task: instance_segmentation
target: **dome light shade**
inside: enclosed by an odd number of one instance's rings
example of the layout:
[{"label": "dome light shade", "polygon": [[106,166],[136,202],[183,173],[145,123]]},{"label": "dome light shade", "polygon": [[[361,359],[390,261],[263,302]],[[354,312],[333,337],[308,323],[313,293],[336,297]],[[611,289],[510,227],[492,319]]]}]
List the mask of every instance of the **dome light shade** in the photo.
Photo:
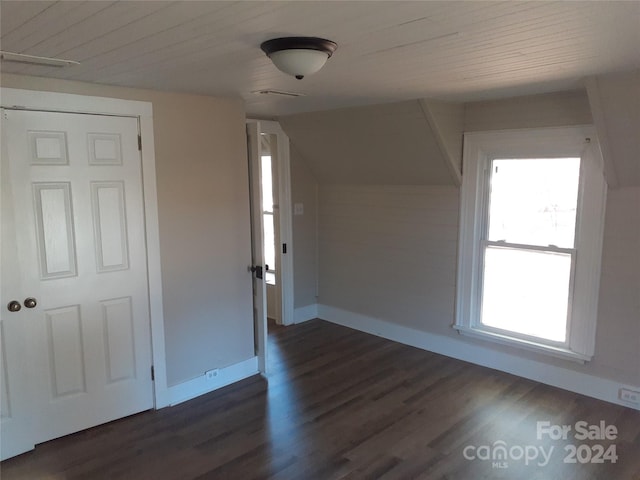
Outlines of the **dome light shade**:
[{"label": "dome light shade", "polygon": [[284,37],[269,40],[261,44],[261,48],[272,61],[277,68],[283,72],[294,76],[298,79],[302,79],[306,75],[314,73],[321,69],[322,67],[337,48],[337,44],[329,40],[315,37]]},{"label": "dome light shade", "polygon": [[284,50],[275,52],[270,55],[270,58],[276,67],[281,71],[301,79],[305,76],[319,71],[324,65],[329,57],[326,53],[314,50],[298,49],[292,49],[290,50]]}]

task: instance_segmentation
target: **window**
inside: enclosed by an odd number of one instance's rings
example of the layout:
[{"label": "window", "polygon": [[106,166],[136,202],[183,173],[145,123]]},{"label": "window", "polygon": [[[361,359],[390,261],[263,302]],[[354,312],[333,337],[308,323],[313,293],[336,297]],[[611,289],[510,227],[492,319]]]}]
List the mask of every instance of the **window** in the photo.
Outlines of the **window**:
[{"label": "window", "polygon": [[273,193],[272,166],[272,159],[270,155],[261,155],[262,183],[262,193],[264,237],[263,239],[264,245],[265,275],[265,279],[268,284],[275,285],[276,280],[275,235],[275,223]]},{"label": "window", "polygon": [[462,189],[456,327],[461,333],[583,361],[593,356],[605,196],[606,191],[593,130],[588,127],[465,134],[464,174]]}]

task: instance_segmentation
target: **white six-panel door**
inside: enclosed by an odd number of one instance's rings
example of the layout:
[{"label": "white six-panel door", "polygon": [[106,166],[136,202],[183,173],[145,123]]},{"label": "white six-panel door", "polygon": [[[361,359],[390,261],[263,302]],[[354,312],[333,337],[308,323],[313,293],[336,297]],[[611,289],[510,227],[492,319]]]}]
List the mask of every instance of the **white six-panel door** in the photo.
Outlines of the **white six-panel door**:
[{"label": "white six-panel door", "polygon": [[[7,161],[7,145],[3,135],[2,142],[0,177],[1,232],[0,295],[0,413],[0,459],[8,458],[33,448],[31,418],[30,414],[33,409],[31,405],[32,396],[29,382],[24,381],[29,375],[26,359],[26,333],[21,312],[11,313],[8,309],[8,305],[11,300],[23,302],[21,296],[23,292],[20,274],[14,226],[15,222],[13,208],[12,187],[9,176],[9,165]],[[5,122],[0,118],[0,128],[4,132]]]},{"label": "white six-panel door", "polygon": [[[3,187],[9,182],[11,193],[3,194],[2,267],[2,350],[3,354],[2,397],[2,458],[15,454],[15,442],[23,451],[41,442],[151,408],[153,404],[149,309],[141,170],[137,119],[125,117],[5,110],[3,122]],[[11,300],[24,304],[19,312],[9,313],[6,303]],[[24,300],[30,296],[38,300],[35,308],[26,308]],[[25,342],[21,352],[11,348],[15,342]]]}]

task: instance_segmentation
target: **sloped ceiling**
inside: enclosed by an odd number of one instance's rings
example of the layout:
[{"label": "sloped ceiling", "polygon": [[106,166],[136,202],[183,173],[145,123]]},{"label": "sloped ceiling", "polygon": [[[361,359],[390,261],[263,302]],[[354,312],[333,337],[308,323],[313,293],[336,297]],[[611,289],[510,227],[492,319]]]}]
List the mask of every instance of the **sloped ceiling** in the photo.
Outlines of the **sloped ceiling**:
[{"label": "sloped ceiling", "polygon": [[278,118],[293,145],[321,184],[400,185],[451,185],[457,183],[448,164],[449,161],[427,119],[420,100],[293,115]]},{"label": "sloped ceiling", "polygon": [[604,158],[605,175],[610,188],[640,185],[640,71],[589,78],[586,89],[463,104],[422,99],[413,101],[285,116],[279,119],[296,150],[311,169],[321,184],[403,185],[460,185],[463,131],[482,131],[595,124]]}]

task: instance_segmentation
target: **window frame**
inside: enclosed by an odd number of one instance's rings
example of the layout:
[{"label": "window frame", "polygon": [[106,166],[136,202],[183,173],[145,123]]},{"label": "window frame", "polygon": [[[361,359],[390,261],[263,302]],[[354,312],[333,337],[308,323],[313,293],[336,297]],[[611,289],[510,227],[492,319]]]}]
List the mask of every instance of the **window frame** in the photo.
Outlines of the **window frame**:
[{"label": "window frame", "polygon": [[[277,278],[278,274],[277,270],[278,256],[277,246],[278,246],[276,230],[276,210],[278,207],[275,201],[276,194],[275,189],[278,185],[274,181],[274,172],[275,168],[273,155],[271,153],[267,154],[262,153],[261,158],[261,168],[263,173],[262,178],[262,192],[264,192],[265,181],[264,168],[264,158],[269,156],[269,167],[271,182],[271,209],[267,209],[263,198],[263,225],[266,225],[267,217],[270,217],[270,221],[274,234],[273,238],[274,254],[274,261],[267,264],[266,251],[265,247],[265,282],[269,285],[277,285]],[[263,231],[263,241],[266,247],[266,239]],[[261,135],[271,135],[268,133],[261,133]]]},{"label": "window frame", "polygon": [[[464,172],[461,190],[460,221],[458,257],[458,278],[456,296],[456,315],[453,327],[461,334],[581,362],[590,361],[594,353],[604,218],[607,186],[604,179],[602,158],[593,126],[564,127],[465,133],[463,161]],[[562,157],[581,157],[575,240],[571,276],[566,342],[556,342],[486,326],[481,323],[482,281],[484,270],[484,250],[487,240],[490,167],[492,160],[498,158],[557,158]]]}]

